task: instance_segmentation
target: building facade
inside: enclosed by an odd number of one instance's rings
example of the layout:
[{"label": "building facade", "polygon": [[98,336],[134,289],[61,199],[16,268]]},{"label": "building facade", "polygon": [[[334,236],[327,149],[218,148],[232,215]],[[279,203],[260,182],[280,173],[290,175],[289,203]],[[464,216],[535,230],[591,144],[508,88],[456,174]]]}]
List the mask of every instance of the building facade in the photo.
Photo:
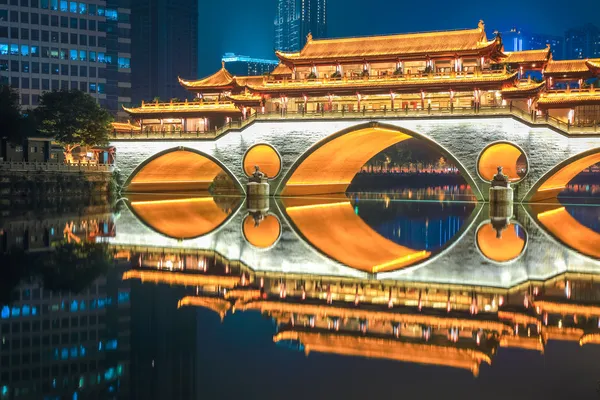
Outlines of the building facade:
[{"label": "building facade", "polygon": [[506,31],[501,32],[505,51],[513,52],[516,51],[524,51],[542,49],[545,47],[550,46],[553,59],[562,59],[564,51],[563,44],[563,37],[560,36],[528,32],[516,27],[514,27]]},{"label": "building facade", "polygon": [[187,94],[176,82],[177,77],[197,77],[198,25],[198,1],[184,0],[132,0],[132,21],[133,61],[132,68],[134,73],[132,81],[134,102],[138,102],[151,100],[156,97],[166,100],[177,97],[184,98]]},{"label": "building facade", "polygon": [[275,28],[275,36],[274,49],[289,52],[298,51],[306,44],[308,34],[315,38],[325,38],[327,34],[327,0],[278,0],[276,16],[274,24]]},{"label": "building facade", "polygon": [[279,62],[275,60],[262,59],[245,56],[237,55],[233,53],[227,53],[221,58],[224,65],[228,71],[235,75],[244,76],[253,76],[267,74],[273,71]]},{"label": "building facade", "polygon": [[115,116],[119,116],[120,104],[130,104],[130,52],[129,25],[130,9],[115,1],[73,2],[62,0],[5,0],[0,3],[0,83],[9,84],[20,91],[20,104],[25,108],[35,107],[39,101],[39,97],[44,91],[78,89],[95,97],[100,104],[112,112]]},{"label": "building facade", "polygon": [[565,32],[565,38],[564,59],[575,59],[596,58],[600,57],[600,28],[592,24],[588,24],[577,28],[571,28]]}]

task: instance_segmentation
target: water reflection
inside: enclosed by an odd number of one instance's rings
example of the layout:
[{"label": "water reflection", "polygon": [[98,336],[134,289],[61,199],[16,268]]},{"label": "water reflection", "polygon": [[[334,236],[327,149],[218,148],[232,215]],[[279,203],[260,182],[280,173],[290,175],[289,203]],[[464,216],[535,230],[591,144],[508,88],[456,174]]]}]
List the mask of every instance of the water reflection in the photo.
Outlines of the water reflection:
[{"label": "water reflection", "polygon": [[[516,388],[566,371],[560,362],[541,367],[537,359],[585,364],[587,355],[596,355],[600,336],[600,241],[600,207],[548,204],[535,207],[516,206],[511,217],[498,218],[487,206],[470,202],[431,201],[427,202],[398,201],[390,194],[373,195],[353,194],[341,197],[291,198],[254,204],[237,197],[130,197],[118,212],[24,220],[1,220],[1,240],[4,257],[20,255],[9,263],[2,259],[2,293],[12,293],[3,299],[0,327],[0,398],[189,398],[207,394],[212,398],[226,398],[215,372],[227,370],[251,380],[241,385],[247,389],[274,365],[294,366],[279,372],[288,382],[300,376],[309,385],[319,379],[306,372],[327,364],[331,373],[347,365],[379,374],[400,369],[418,381],[454,379],[461,384],[455,393],[493,392],[515,364],[528,366],[530,372],[501,382],[503,387]],[[327,381],[343,387],[349,375],[329,373]],[[579,370],[577,380],[595,381],[594,368]],[[286,385],[274,382],[279,394]],[[428,367],[410,370],[412,364]]]}]

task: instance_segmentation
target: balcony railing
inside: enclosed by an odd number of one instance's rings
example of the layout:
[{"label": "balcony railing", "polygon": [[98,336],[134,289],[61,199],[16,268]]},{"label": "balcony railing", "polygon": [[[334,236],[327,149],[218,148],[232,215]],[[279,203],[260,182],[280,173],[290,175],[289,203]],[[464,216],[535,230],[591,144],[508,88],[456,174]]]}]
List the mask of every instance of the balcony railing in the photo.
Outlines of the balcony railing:
[{"label": "balcony railing", "polygon": [[413,81],[437,79],[441,80],[446,79],[471,79],[475,78],[499,76],[508,73],[503,70],[485,70],[477,69],[472,71],[417,73],[411,74],[405,73],[396,75],[392,73],[384,75],[373,75],[345,77],[326,77],[310,79],[281,79],[277,80],[271,79],[265,81],[266,86],[300,86],[312,83],[315,84],[321,84],[328,83],[332,84],[361,83],[366,82],[375,83]]},{"label": "balcony railing", "polygon": [[205,140],[214,139],[230,131],[238,131],[256,121],[289,120],[323,120],[352,119],[360,120],[369,119],[382,119],[449,118],[475,116],[500,116],[515,117],[528,124],[543,127],[553,127],[571,135],[600,133],[600,122],[589,124],[580,124],[574,125],[549,116],[538,116],[534,113],[528,112],[512,106],[488,106],[474,107],[442,107],[410,108],[380,109],[374,110],[366,109],[353,111],[341,110],[310,112],[280,111],[254,114],[245,120],[233,120],[224,126],[211,131],[194,131],[169,130],[146,132],[133,131],[129,132],[113,132],[111,138],[117,140],[178,139],[198,139]]},{"label": "balcony railing", "polygon": [[112,165],[92,163],[79,163],[75,164],[44,162],[12,162],[0,162],[0,171],[51,171],[74,172],[112,172],[113,167]]}]

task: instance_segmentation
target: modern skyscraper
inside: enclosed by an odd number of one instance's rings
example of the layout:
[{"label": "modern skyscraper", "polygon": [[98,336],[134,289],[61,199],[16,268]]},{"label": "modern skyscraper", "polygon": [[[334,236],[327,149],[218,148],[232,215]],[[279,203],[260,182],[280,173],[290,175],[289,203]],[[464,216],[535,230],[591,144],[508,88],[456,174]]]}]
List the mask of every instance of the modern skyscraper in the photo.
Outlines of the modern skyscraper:
[{"label": "modern skyscraper", "polygon": [[275,39],[274,46],[276,50],[284,51],[288,52],[293,51],[299,51],[305,44],[309,33],[315,38],[324,38],[327,34],[327,0],[277,0],[277,11],[274,24],[275,28]]},{"label": "modern skyscraper", "polygon": [[571,28],[565,32],[564,51],[564,59],[589,58],[596,58],[600,57],[600,28],[592,24],[588,24],[577,28]]},{"label": "modern skyscraper", "polygon": [[132,65],[133,77],[132,82],[134,103],[138,103],[144,100],[151,100],[156,97],[166,100],[173,98],[185,98],[189,94],[178,83],[177,77],[193,79],[197,77],[198,25],[198,0],[132,0]]},{"label": "modern skyscraper", "polygon": [[534,50],[538,49],[542,49],[545,47],[550,46],[552,57],[554,59],[562,59],[564,51],[563,46],[563,37],[559,36],[543,34],[529,34],[527,38],[529,43],[529,49]]},{"label": "modern skyscraper", "polygon": [[0,83],[9,84],[20,91],[21,103],[24,108],[36,107],[40,94],[45,91],[64,89],[78,89],[89,93],[117,117],[120,103],[129,103],[130,71],[130,27],[129,22],[130,10],[123,1],[111,0],[92,3],[61,0],[5,0],[0,2]]},{"label": "modern skyscraper", "polygon": [[237,55],[233,53],[227,53],[222,57],[222,61],[225,65],[225,67],[232,75],[243,76],[262,75],[266,73],[270,73],[277,66],[279,62],[278,60],[273,60],[253,58],[247,56]]}]

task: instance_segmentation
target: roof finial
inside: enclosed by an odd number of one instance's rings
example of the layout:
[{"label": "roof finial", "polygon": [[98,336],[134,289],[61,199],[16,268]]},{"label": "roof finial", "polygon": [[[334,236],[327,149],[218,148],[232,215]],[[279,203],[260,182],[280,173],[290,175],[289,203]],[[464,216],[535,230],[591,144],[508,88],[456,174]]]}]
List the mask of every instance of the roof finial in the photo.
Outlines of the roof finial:
[{"label": "roof finial", "polygon": [[222,60],[222,69],[225,69],[225,62],[226,61]]},{"label": "roof finial", "polygon": [[482,31],[484,30],[485,24],[484,26],[484,21],[480,19],[478,24],[478,28]]},{"label": "roof finial", "polygon": [[310,31],[306,37],[307,41],[307,42],[311,42],[313,38],[312,34]]}]

